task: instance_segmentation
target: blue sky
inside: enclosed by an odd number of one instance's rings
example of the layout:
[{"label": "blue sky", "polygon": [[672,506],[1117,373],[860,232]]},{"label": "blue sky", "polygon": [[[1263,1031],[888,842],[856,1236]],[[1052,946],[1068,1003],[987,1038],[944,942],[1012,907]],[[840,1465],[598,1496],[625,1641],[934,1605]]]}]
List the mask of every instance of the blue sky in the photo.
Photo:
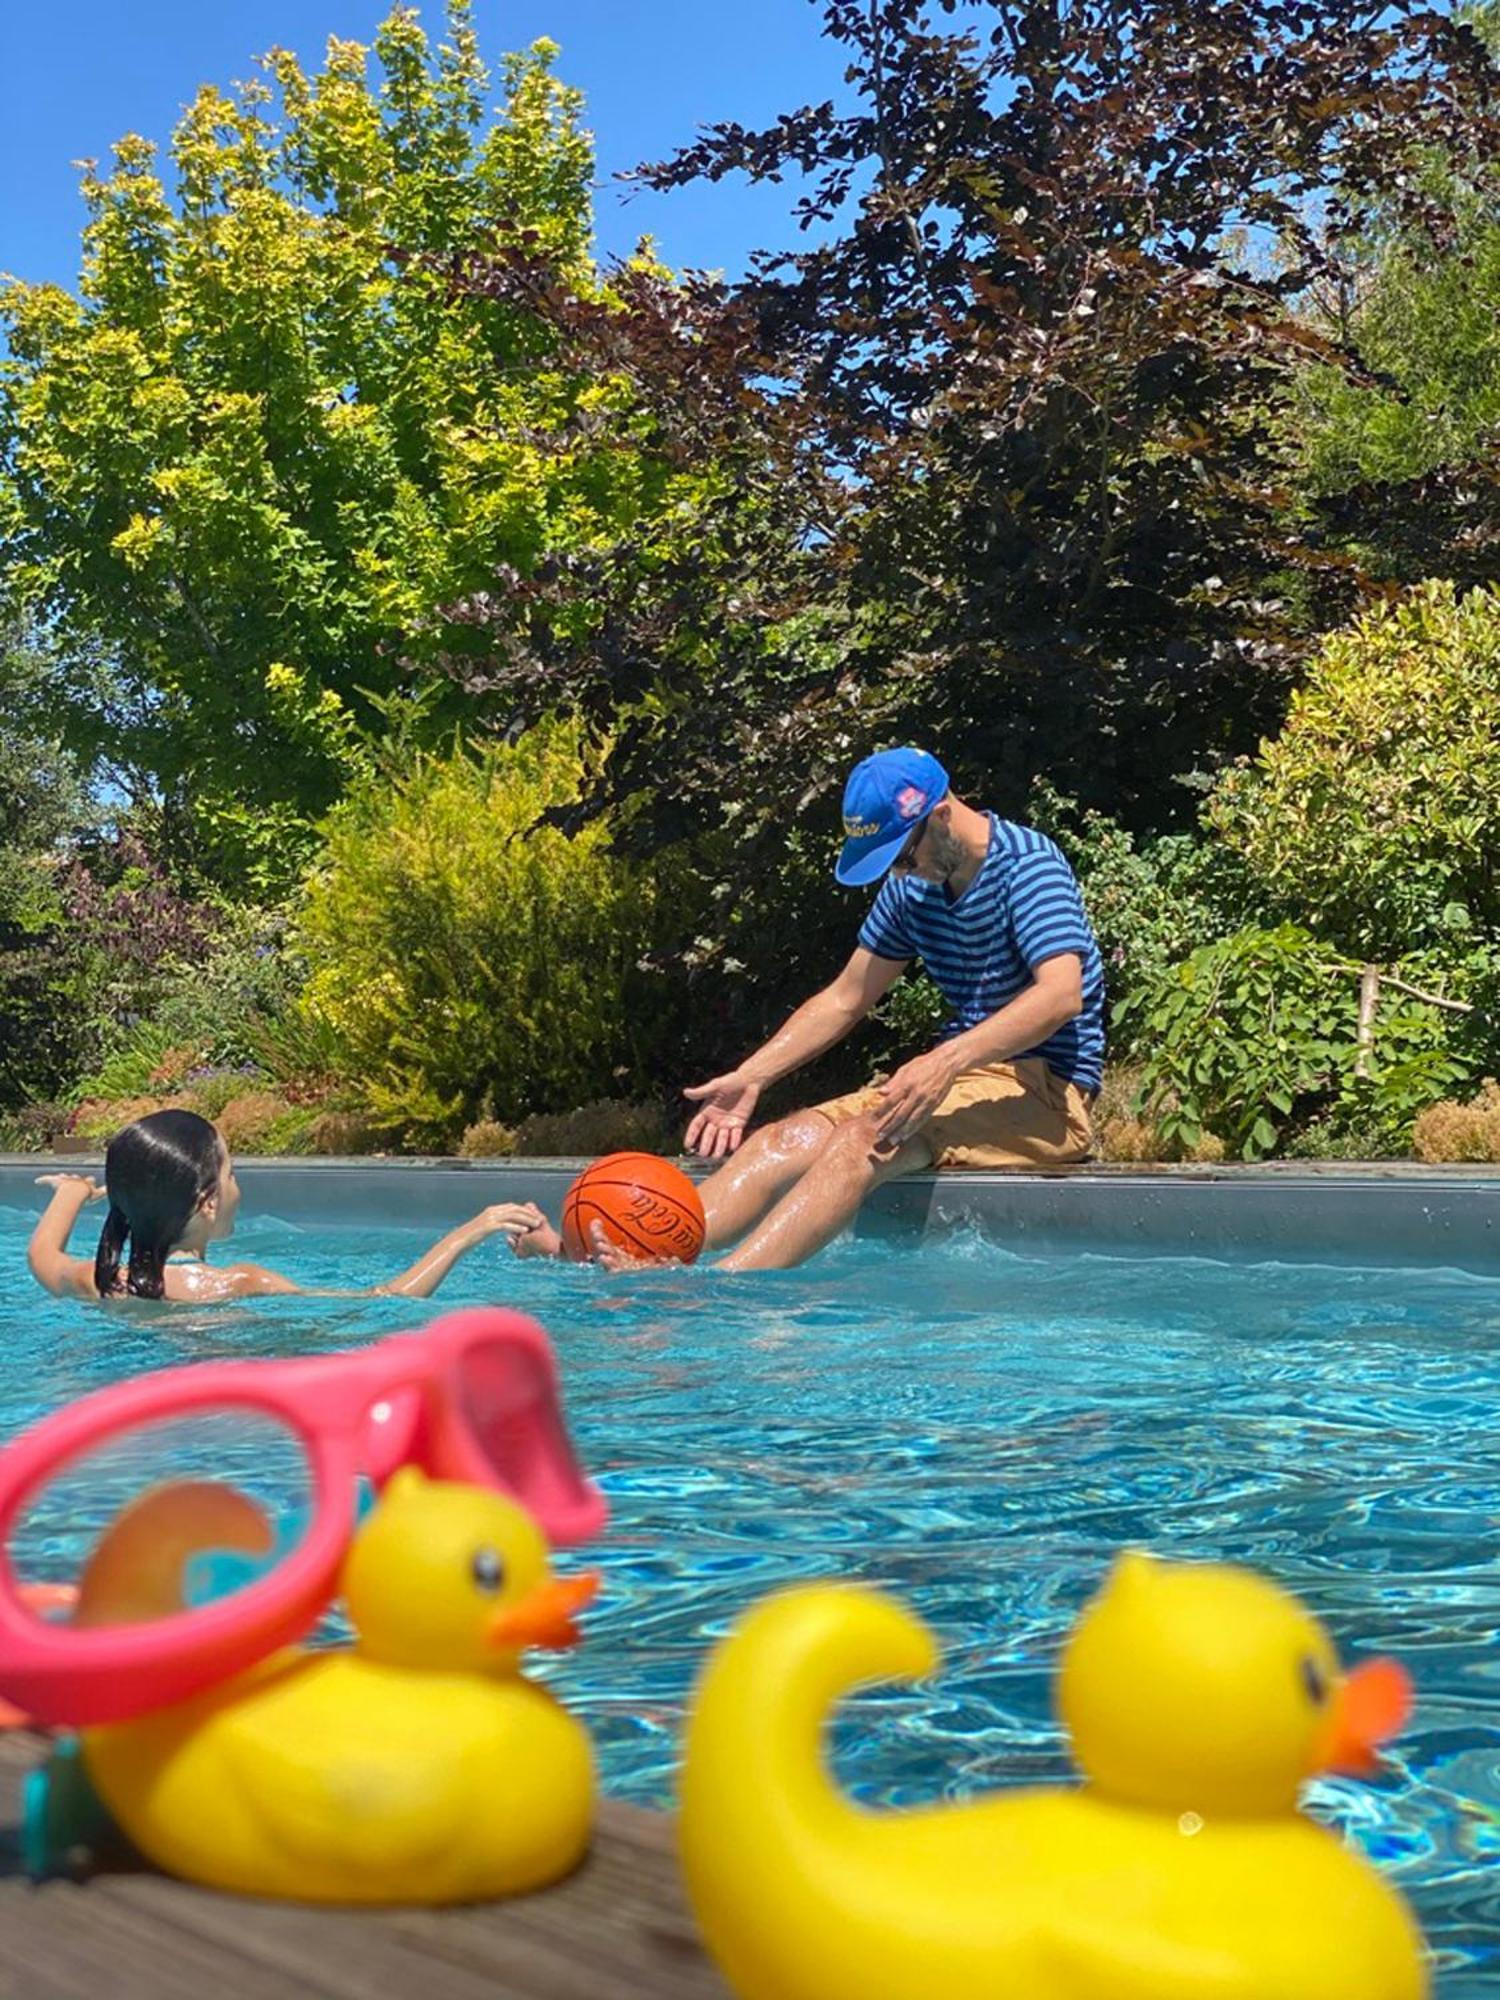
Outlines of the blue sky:
[{"label": "blue sky", "polygon": [[[820,8],[804,0],[503,0],[475,0],[474,15],[486,60],[547,34],[562,45],[559,75],[584,89],[601,168],[596,227],[601,253],[625,252],[649,229],[669,264],[740,271],[751,249],[788,240],[792,188],[749,189],[732,181],[623,202],[608,177],[690,139],[697,124],[725,118],[760,124],[799,103],[838,94],[844,54],[819,36]],[[107,157],[113,139],[132,130],[165,145],[181,107],[203,81],[224,85],[252,73],[252,57],[273,45],[289,46],[309,66],[317,66],[329,33],[367,42],[386,9],[381,0],[0,0],[0,271],[71,285],[76,281],[81,210],[72,160]],[[419,9],[430,33],[442,29],[442,0]]]}]

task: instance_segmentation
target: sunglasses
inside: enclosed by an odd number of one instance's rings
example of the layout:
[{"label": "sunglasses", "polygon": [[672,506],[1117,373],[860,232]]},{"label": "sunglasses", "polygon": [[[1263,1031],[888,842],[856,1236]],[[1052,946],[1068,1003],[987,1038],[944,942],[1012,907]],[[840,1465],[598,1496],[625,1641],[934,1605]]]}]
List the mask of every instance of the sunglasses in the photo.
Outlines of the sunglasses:
[{"label": "sunglasses", "polygon": [[930,822],[930,815],[921,820],[912,830],[891,865],[893,872],[908,873],[916,864],[916,857],[926,835]]},{"label": "sunglasses", "polygon": [[[503,1491],[528,1509],[554,1544],[576,1543],[597,1534],[607,1518],[607,1502],[579,1467],[564,1423],[551,1344],[537,1322],[509,1310],[477,1309],[448,1315],[420,1332],[396,1335],[365,1349],[304,1359],[209,1362],[165,1370],[100,1390],[43,1420],[0,1454],[0,1695],[42,1723],[75,1726],[125,1720],[186,1698],[241,1671],[309,1632],[332,1601],[354,1529],[360,1476],[381,1487],[401,1465],[414,1464],[431,1476]],[[132,1622],[93,1625],[49,1622],[35,1590],[16,1577],[12,1556],[16,1524],[46,1487],[92,1453],[149,1427],[189,1417],[226,1415],[271,1421],[291,1443],[308,1475],[312,1505],[304,1534],[273,1568],[230,1597]]]}]

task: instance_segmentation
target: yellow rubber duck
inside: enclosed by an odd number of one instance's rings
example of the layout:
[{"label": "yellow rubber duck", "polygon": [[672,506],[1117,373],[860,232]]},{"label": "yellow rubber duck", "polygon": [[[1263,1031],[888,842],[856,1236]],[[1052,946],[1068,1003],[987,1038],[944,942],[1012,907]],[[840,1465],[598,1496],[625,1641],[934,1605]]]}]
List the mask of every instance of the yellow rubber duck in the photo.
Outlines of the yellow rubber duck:
[{"label": "yellow rubber duck", "polygon": [[[359,1639],[351,1651],[284,1651],[223,1686],[138,1720],[85,1731],[82,1748],[89,1778],[114,1817],[147,1857],[168,1873],[232,1891],[313,1902],[439,1904],[516,1895],[558,1879],[581,1861],[590,1837],[594,1796],[593,1754],[586,1732],[546,1693],[519,1676],[525,1647],[570,1645],[578,1637],[572,1616],[595,1592],[598,1577],[553,1578],[542,1533],[524,1509],[491,1491],[432,1480],[409,1468],[397,1474],[351,1545],[340,1588]],[[152,1533],[149,1509],[105,1544],[81,1587],[81,1609],[94,1619],[116,1616],[140,1584],[121,1548],[165,1545]],[[255,1533],[240,1534],[221,1503],[218,1539],[254,1547]],[[146,1584],[151,1608],[160,1611],[161,1577]]]},{"label": "yellow rubber duck", "polygon": [[1372,1768],[1374,1743],[1401,1726],[1409,1696],[1395,1663],[1375,1662],[1342,1679],[1327,1634],[1288,1594],[1240,1569],[1165,1564],[1127,1554],[1081,1620],[1063,1656],[1058,1704],[1087,1783],[1081,1789],[1027,1790],[908,1812],[862,1810],[835,1785],[823,1763],[822,1738],[830,1706],[855,1684],[931,1673],[938,1659],[931,1633],[896,1602],[862,1586],[809,1586],[765,1600],[719,1648],[701,1682],[686,1741],[679,1838],[689,1892],[706,1939],[741,2000],[1228,2000],[1417,2000],[1429,1991],[1421,1937],[1403,1901],[1363,1858],[1296,1812],[1299,1784],[1322,1768]]}]

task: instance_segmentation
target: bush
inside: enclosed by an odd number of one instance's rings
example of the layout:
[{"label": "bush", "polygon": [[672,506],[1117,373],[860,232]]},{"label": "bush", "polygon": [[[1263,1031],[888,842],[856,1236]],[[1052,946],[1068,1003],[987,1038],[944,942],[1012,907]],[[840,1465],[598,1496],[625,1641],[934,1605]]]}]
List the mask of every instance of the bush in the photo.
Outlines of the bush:
[{"label": "bush", "polygon": [[618,1151],[633,1150],[675,1156],[680,1150],[680,1131],[661,1105],[602,1099],[566,1113],[536,1114],[523,1121],[517,1130],[514,1149],[517,1155],[592,1158]]},{"label": "bush", "polygon": [[127,1125],[151,1113],[168,1107],[170,1100],[159,1096],[134,1095],[115,1098],[88,1099],[77,1106],[72,1119],[72,1131],[77,1136],[104,1144]]},{"label": "bush", "polygon": [[1460,600],[1447,583],[1431,582],[1326,641],[1276,740],[1263,744],[1256,765],[1227,772],[1210,804],[1208,820],[1244,860],[1271,905],[1361,958],[1391,958],[1495,933],[1500,926],[1500,877],[1493,860],[1500,843],[1500,590],[1476,590]]},{"label": "bush", "polygon": [[1500,1163],[1500,1082],[1486,1077],[1477,1096],[1466,1104],[1445,1099],[1429,1107],[1414,1121],[1413,1150],[1417,1158],[1429,1162]]},{"label": "bush", "polygon": [[466,1128],[458,1146],[460,1156],[470,1158],[490,1158],[507,1156],[515,1152],[517,1135],[514,1129],[493,1119],[482,1119]]},{"label": "bush", "polygon": [[485,1113],[511,1124],[528,1113],[600,1096],[616,1077],[641,1063],[660,1031],[655,1007],[631,1004],[649,942],[650,895],[642,878],[610,854],[606,829],[597,822],[572,837],[540,819],[576,801],[582,773],[576,731],[555,727],[532,732],[517,745],[420,758],[406,773],[363,784],[327,821],[324,859],[312,878],[298,936],[310,968],[304,1011],[341,1045],[343,1070],[370,1120],[409,1143],[441,1150]]},{"label": "bush", "polygon": [[261,1090],[239,1094],[225,1104],[215,1121],[226,1146],[233,1152],[288,1151],[287,1138],[312,1123],[312,1114],[292,1105],[275,1092]]},{"label": "bush", "polygon": [[1139,840],[1118,822],[1097,811],[1085,809],[1041,780],[1032,787],[1029,820],[1056,840],[1075,871],[1104,964],[1107,993],[1113,1009],[1111,1047],[1118,1055],[1131,1056],[1129,999],[1143,987],[1158,983],[1194,950],[1234,932],[1253,915],[1243,866],[1223,844],[1185,833]]},{"label": "bush", "polygon": [[307,1128],[305,1150],[313,1154],[342,1157],[374,1154],[382,1150],[383,1136],[368,1118],[357,1112],[333,1109],[315,1113]]},{"label": "bush", "polygon": [[[1471,1071],[1477,1016],[1458,1016],[1392,986],[1384,986],[1362,1075],[1358,1040],[1359,972],[1295,925],[1248,930],[1194,953],[1130,1003],[1133,1038],[1150,1052],[1142,1063],[1136,1109],[1158,1123],[1165,1140],[1189,1157],[1208,1131],[1245,1159],[1264,1157],[1303,1129],[1324,1121],[1323,1146],[1357,1133],[1382,1155],[1406,1150],[1415,1117]],[[1430,962],[1417,959],[1400,970],[1433,978]]]}]

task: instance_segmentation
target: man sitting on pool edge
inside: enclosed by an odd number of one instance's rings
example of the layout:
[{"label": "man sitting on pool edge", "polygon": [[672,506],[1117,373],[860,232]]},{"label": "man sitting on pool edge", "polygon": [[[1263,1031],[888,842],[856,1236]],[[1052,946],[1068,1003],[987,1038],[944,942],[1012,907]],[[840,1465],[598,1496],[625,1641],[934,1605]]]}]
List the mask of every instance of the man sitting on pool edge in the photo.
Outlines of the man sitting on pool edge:
[{"label": "man sitting on pool edge", "polygon": [[[686,1148],[726,1163],[700,1185],[708,1226],[706,1248],[735,1244],[717,1268],[736,1271],[789,1268],[816,1252],[848,1224],[871,1189],[884,1181],[931,1168],[1045,1166],[1084,1160],[1092,1148],[1090,1108],[1102,1075],[1103,967],[1072,869],[1049,837],[954,798],[943,765],[921,749],[879,751],[856,766],[845,788],[838,881],[857,886],[884,880],[846,967],[736,1069],[684,1092],[702,1105],[686,1130]],[[879,1083],[788,1116],[745,1137],[761,1091],[845,1038],[916,959],[920,958],[954,1011],[934,1046]],[[606,1265],[628,1262],[595,1243]]]}]

